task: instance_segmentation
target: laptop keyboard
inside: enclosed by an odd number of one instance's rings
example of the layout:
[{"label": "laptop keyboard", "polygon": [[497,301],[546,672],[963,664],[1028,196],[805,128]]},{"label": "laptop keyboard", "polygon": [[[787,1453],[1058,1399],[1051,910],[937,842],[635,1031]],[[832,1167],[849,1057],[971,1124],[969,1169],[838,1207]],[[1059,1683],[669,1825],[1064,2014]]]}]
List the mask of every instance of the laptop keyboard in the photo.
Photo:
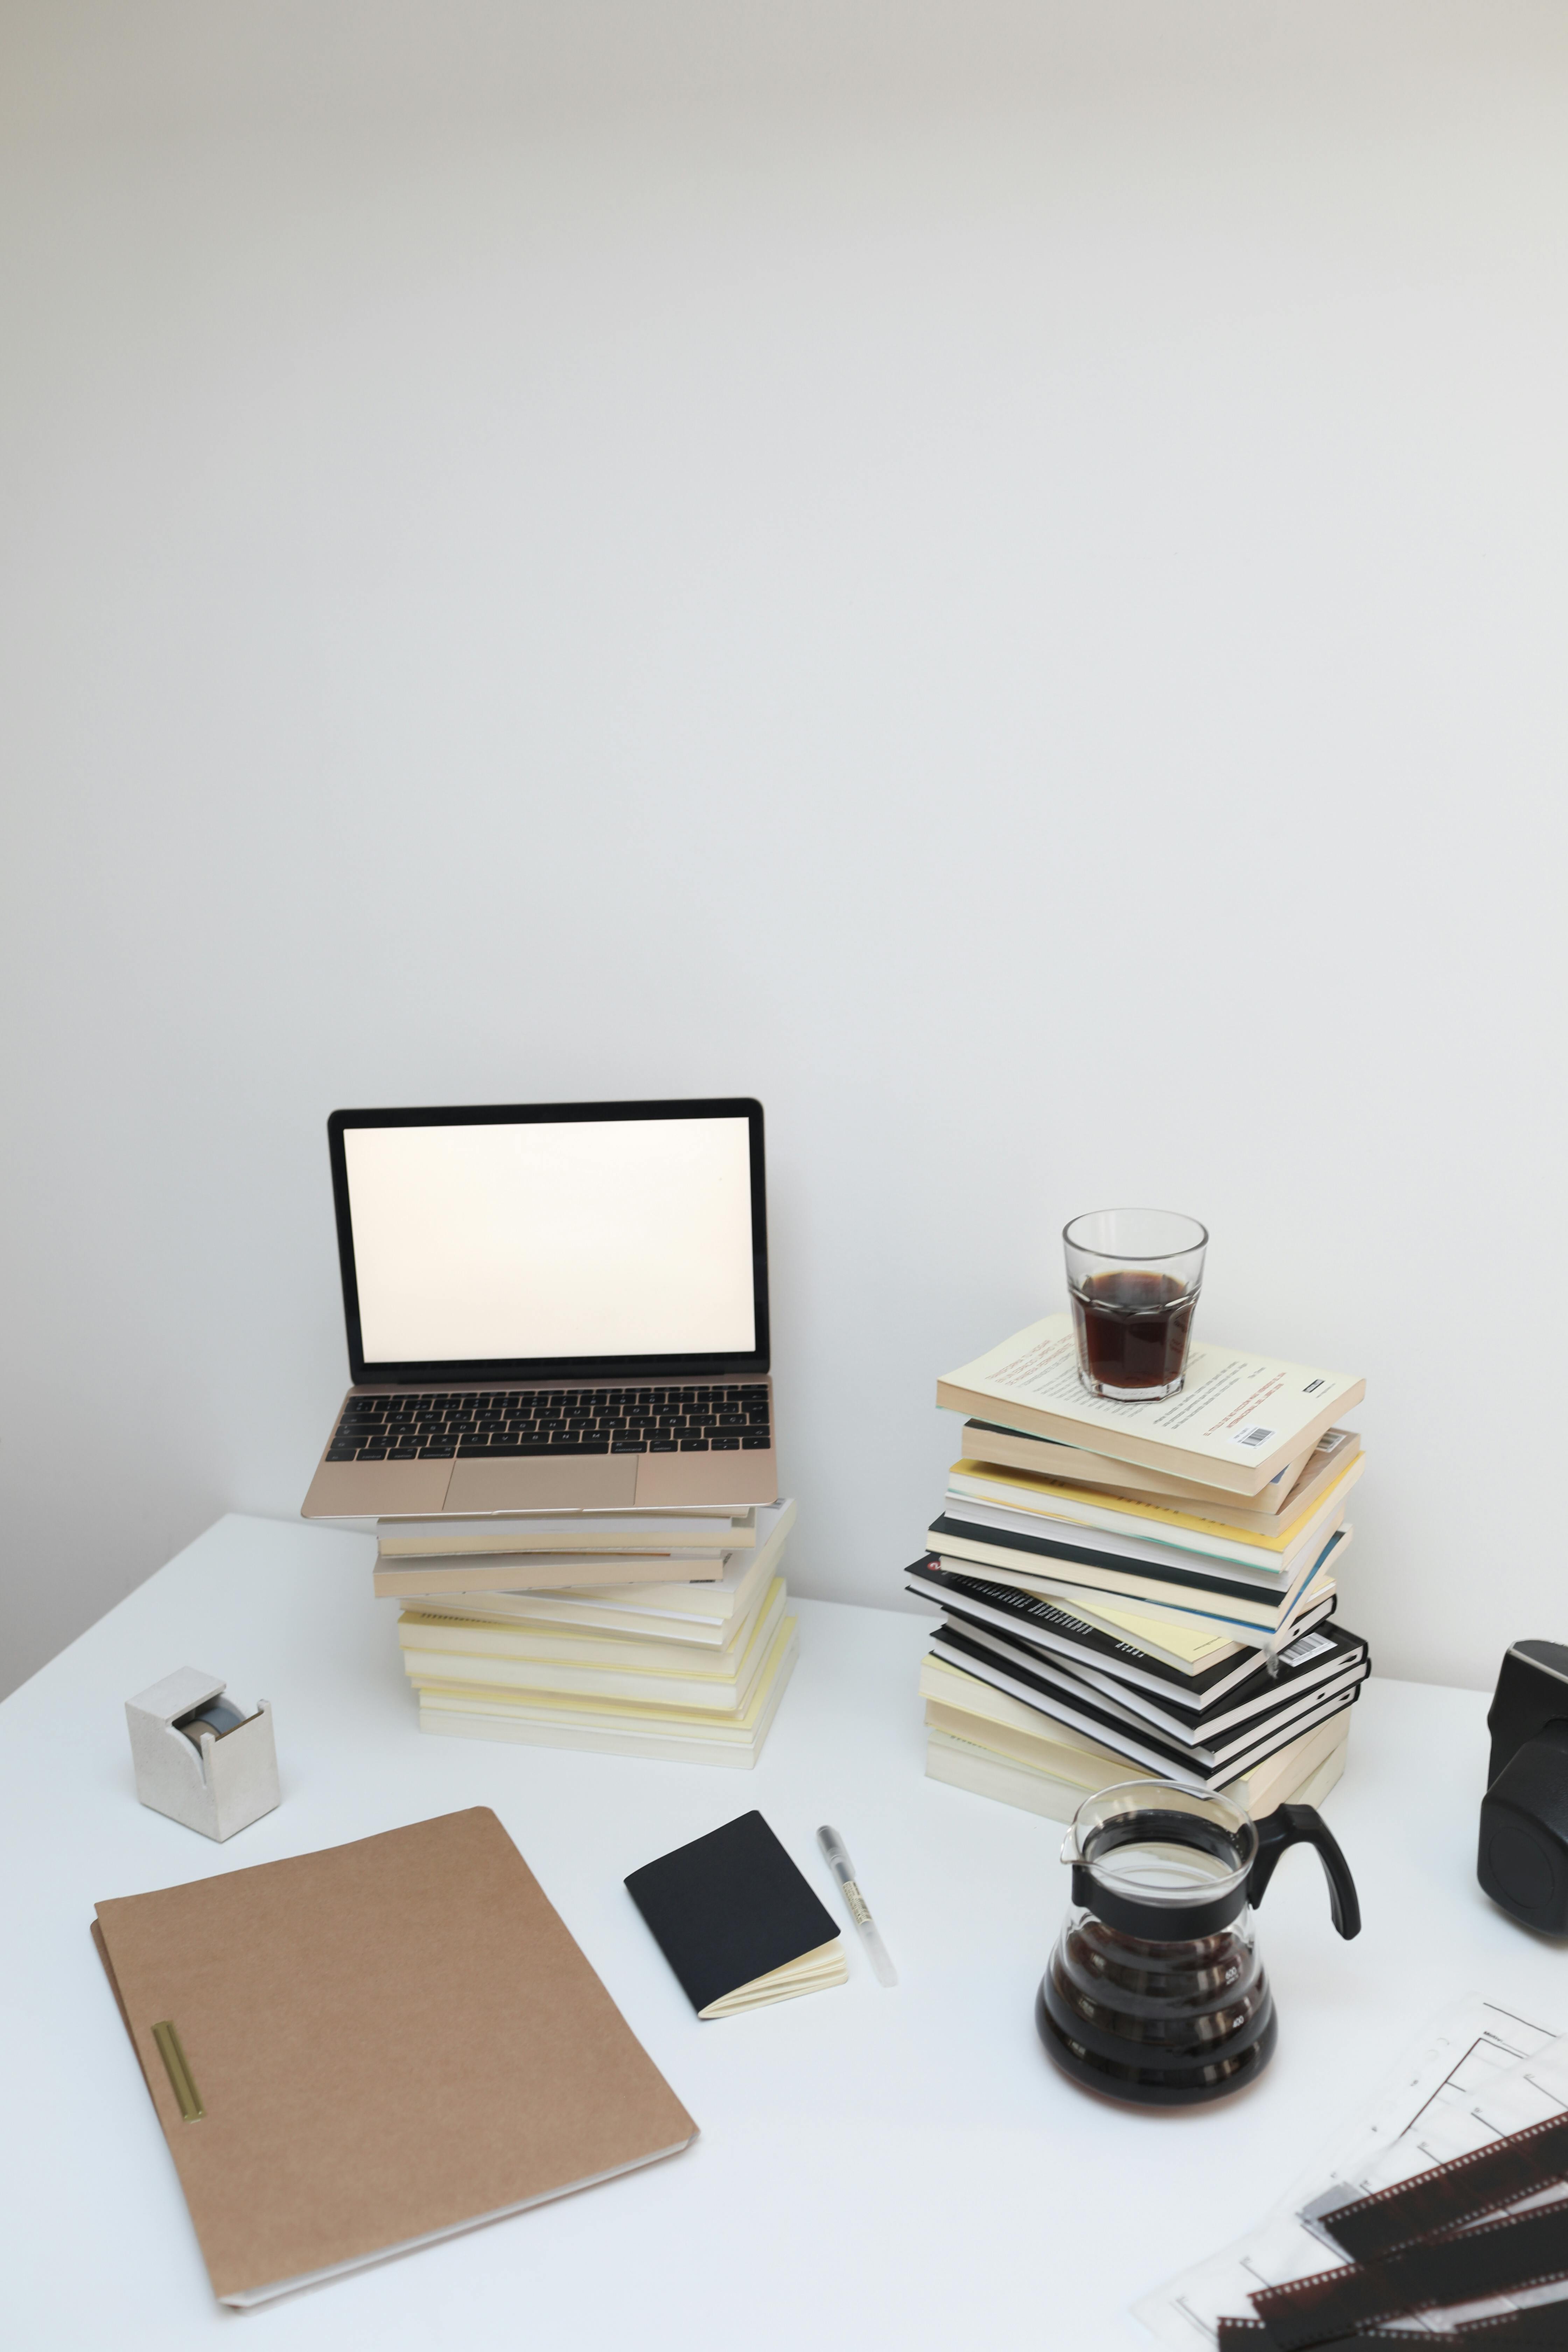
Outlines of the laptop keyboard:
[{"label": "laptop keyboard", "polygon": [[724,1386],[692,1384],[590,1390],[413,1393],[350,1399],[324,1457],[331,1462],[763,1449],[772,1445],[767,1387],[760,1384]]}]

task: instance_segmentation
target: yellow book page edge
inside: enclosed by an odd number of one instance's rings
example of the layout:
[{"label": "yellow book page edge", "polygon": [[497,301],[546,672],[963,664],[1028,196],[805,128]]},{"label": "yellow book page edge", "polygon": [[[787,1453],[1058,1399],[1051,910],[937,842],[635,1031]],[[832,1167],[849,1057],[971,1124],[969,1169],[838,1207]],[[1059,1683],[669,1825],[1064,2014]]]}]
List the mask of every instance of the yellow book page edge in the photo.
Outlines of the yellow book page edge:
[{"label": "yellow book page edge", "polygon": [[1365,1464],[1364,1451],[1357,1454],[1331,1486],[1277,1535],[1257,1533],[1174,1509],[1118,1498],[1111,1501],[1091,1490],[1020,1470],[1015,1471],[969,1460],[955,1462],[950,1471],[1031,1496],[1049,1497],[1106,1514],[1179,1527],[1192,1532],[1219,1538],[1237,1549],[1248,1548],[1278,1553],[1287,1550],[1306,1527],[1358,1478]]},{"label": "yellow book page edge", "polygon": [[[435,1644],[417,1637],[429,1622],[461,1630],[463,1620],[432,1620],[416,1612],[405,1612],[398,1621],[399,1645],[405,1657],[411,1654],[428,1659],[451,1655],[486,1665],[498,1662],[521,1670],[584,1671],[646,1677],[651,1688],[669,1677],[710,1683],[717,1689],[733,1688],[746,1680],[748,1664],[756,1666],[752,1654],[760,1637],[771,1635],[774,1620],[788,1597],[783,1577],[773,1580],[757,1610],[737,1629],[737,1638],[722,1651],[701,1652],[691,1664],[662,1655],[629,1663],[623,1660],[544,1654],[464,1646],[458,1639]],[[485,1630],[511,1631],[504,1622]],[[529,1687],[501,1683],[498,1688]]]},{"label": "yellow book page edge", "polygon": [[593,1717],[627,1725],[679,1727],[683,1723],[742,1733],[754,1727],[798,1621],[786,1615],[782,1622],[746,1708],[734,1713],[683,1707],[658,1706],[646,1703],[551,1692],[535,1694],[443,1684],[428,1677],[409,1676],[413,1688],[447,1706],[477,1713],[523,1714],[531,1720],[572,1720]]}]

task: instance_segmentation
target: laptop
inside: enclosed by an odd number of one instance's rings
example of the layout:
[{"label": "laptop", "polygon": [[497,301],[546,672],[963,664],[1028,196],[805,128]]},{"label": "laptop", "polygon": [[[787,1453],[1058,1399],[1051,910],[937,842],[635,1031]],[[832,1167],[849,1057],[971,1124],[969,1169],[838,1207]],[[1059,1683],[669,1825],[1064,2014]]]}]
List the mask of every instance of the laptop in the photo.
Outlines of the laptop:
[{"label": "laptop", "polygon": [[328,1127],[352,1386],[338,1413],[301,1510],[308,1519],[767,1504],[777,1497],[769,1348],[763,1107],[750,1097],[692,1100],[334,1111]]}]

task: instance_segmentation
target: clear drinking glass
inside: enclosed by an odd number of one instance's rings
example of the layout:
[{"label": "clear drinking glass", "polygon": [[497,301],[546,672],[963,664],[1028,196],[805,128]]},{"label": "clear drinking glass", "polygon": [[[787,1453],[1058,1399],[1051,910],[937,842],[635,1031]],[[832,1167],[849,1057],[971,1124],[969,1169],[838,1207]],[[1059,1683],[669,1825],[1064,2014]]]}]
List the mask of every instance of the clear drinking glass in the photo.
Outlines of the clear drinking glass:
[{"label": "clear drinking glass", "polygon": [[1090,1393],[1116,1401],[1142,1401],[1169,1397],[1183,1386],[1194,1313],[1200,1291],[1208,1234],[1199,1221],[1174,1212],[1124,1207],[1080,1215],[1065,1226],[1063,1237],[1080,1378]]}]

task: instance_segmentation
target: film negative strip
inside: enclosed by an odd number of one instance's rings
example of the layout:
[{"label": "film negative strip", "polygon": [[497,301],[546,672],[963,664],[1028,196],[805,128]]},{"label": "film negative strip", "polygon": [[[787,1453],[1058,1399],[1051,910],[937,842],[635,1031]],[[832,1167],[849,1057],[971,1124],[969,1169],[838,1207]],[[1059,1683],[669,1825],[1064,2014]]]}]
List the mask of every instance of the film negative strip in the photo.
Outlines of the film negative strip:
[{"label": "film negative strip", "polygon": [[[1219,2345],[1279,2352],[1322,2352],[1338,2343],[1409,2342],[1413,2315],[1465,2308],[1568,2279],[1568,2114],[1549,2118],[1385,2188],[1313,2214],[1311,2227],[1349,2258],[1347,2265],[1251,2294],[1255,2316],[1220,2321]],[[1488,2344],[1568,2347],[1567,2297],[1528,2309],[1436,2325],[1450,2339],[1480,2337]]]},{"label": "film negative strip", "polygon": [[1476,2346],[1479,2352],[1494,2346],[1505,2345],[1519,2352],[1560,2352],[1568,2343],[1568,2301],[1563,2301],[1475,2322],[1456,2331],[1462,2339]]},{"label": "film negative strip", "polygon": [[1362,2335],[1380,2324],[1438,2308],[1476,2304],[1568,2277],[1568,2202],[1559,2201],[1545,2208],[1416,2241],[1376,2260],[1355,2263],[1256,2293],[1251,2299],[1273,2352],[1307,2352]]},{"label": "film negative strip", "polygon": [[[1410,2329],[1377,2326],[1330,2340],[1324,2352],[1333,2352],[1333,2347],[1395,2347],[1402,2352],[1413,2352],[1414,2346],[1463,2346],[1467,2352],[1493,2352],[1493,2347],[1508,2347],[1508,2352],[1563,2352],[1568,2344],[1568,2301],[1564,2301],[1461,2324],[1451,2332],[1413,2334]],[[1269,2352],[1270,2335],[1264,2322],[1259,2319],[1223,2317],[1218,2323],[1218,2352]]]},{"label": "film negative strip", "polygon": [[1373,2262],[1418,2239],[1481,2220],[1555,2185],[1568,2183],[1568,2115],[1542,2122],[1363,2198],[1316,2215],[1317,2231],[1354,2263]]},{"label": "film negative strip", "polygon": [[[1220,2352],[1269,2352],[1271,2339],[1265,2323],[1258,2318],[1227,2317],[1219,2319],[1217,2341]],[[1359,2346],[1394,2345],[1405,2347],[1405,2352],[1409,2352],[1423,2340],[1405,2330],[1375,2328],[1330,2341],[1330,2345],[1337,2343]],[[1426,2338],[1428,2343],[1438,2339]]]}]

